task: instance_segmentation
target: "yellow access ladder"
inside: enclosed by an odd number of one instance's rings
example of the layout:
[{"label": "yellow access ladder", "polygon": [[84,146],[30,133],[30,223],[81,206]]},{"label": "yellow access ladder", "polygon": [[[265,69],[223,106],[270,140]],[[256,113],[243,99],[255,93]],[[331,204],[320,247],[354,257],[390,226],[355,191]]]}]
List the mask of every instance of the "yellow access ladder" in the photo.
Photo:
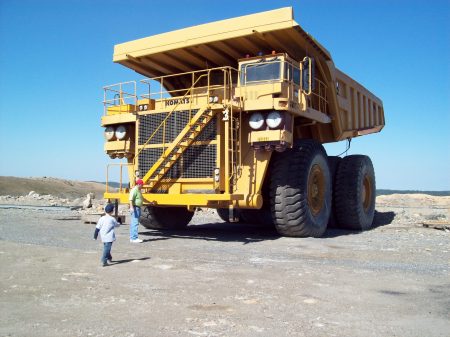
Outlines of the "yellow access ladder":
[{"label": "yellow access ladder", "polygon": [[166,149],[162,155],[154,164],[143,178],[145,187],[151,190],[156,186],[170,169],[195,140],[202,131],[206,127],[216,114],[216,111],[212,110],[207,107],[204,107],[199,109],[189,122],[167,149]]}]

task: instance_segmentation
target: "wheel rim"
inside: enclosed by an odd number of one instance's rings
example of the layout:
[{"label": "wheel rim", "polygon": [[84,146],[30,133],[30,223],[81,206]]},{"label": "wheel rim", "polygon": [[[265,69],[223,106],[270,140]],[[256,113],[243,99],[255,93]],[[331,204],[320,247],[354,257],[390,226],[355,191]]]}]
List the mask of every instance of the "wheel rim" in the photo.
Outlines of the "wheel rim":
[{"label": "wheel rim", "polygon": [[372,195],[373,192],[372,187],[372,183],[371,178],[369,175],[365,175],[363,180],[361,197],[363,206],[365,212],[369,212],[368,211],[371,205]]},{"label": "wheel rim", "polygon": [[310,172],[308,183],[308,197],[307,197],[311,212],[315,215],[319,214],[323,207],[324,202],[325,198],[325,178],[322,169],[319,165],[315,164],[312,168]]}]

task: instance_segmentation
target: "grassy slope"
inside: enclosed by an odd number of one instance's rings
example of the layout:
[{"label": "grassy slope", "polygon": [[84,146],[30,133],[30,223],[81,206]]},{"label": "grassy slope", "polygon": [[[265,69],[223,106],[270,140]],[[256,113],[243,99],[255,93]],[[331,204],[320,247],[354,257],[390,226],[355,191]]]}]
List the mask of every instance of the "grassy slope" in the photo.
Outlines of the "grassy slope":
[{"label": "grassy slope", "polygon": [[51,195],[63,198],[69,198],[84,197],[89,193],[94,193],[97,199],[102,197],[106,185],[94,182],[87,182],[73,181],[46,177],[44,178],[24,178],[0,176],[0,195],[10,195],[14,196],[27,195],[30,191],[34,191],[39,194],[51,194]]}]

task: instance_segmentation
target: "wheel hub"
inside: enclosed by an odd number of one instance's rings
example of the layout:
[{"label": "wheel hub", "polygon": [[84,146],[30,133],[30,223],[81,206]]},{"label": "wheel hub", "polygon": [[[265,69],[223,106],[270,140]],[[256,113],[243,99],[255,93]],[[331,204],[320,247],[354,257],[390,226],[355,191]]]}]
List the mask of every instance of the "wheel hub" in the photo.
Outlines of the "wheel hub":
[{"label": "wheel hub", "polygon": [[318,215],[320,212],[322,210],[325,198],[325,178],[322,170],[319,165],[315,164],[312,168],[309,175],[308,184],[308,191],[307,195],[308,203],[310,207],[311,211],[314,215]]},{"label": "wheel hub", "polygon": [[365,212],[369,212],[368,211],[371,205],[372,195],[373,191],[372,189],[372,185],[370,176],[366,175],[365,175],[363,179],[362,190],[361,196],[362,200],[362,204]]}]

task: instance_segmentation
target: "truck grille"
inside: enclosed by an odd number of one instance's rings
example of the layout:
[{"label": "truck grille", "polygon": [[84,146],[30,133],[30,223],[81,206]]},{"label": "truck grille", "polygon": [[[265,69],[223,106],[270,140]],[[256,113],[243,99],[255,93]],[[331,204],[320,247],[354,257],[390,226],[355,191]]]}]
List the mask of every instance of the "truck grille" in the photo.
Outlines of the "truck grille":
[{"label": "truck grille", "polygon": [[[181,178],[203,178],[212,177],[216,163],[216,157],[217,153],[216,144],[203,145],[193,145],[189,147],[167,173],[164,178],[176,179]],[[145,175],[163,153],[162,143],[164,133],[166,146],[174,140],[187,124],[189,120],[189,110],[174,111],[167,121],[165,133],[162,126],[149,142],[148,145],[154,145],[157,147],[146,148],[140,152],[138,159],[138,164],[140,172]],[[138,137],[139,145],[144,145],[154,131],[161,123],[167,115],[167,113],[153,113],[155,114],[141,115],[139,118],[139,132]],[[217,122],[215,117],[211,121],[197,137],[196,142],[201,141],[215,140],[217,135]],[[192,110],[191,115],[195,114],[197,110]]]}]

